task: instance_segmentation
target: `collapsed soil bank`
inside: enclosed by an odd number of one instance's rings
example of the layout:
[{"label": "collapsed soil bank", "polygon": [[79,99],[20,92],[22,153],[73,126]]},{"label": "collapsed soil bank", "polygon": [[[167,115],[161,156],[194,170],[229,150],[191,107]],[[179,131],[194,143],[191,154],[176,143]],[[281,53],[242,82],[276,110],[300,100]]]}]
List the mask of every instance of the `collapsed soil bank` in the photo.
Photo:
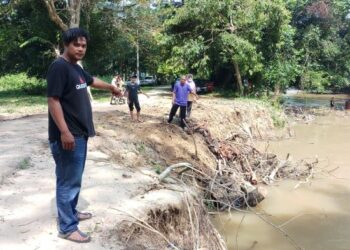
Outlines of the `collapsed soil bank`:
[{"label": "collapsed soil bank", "polygon": [[[145,122],[141,123],[134,123],[130,122],[128,115],[119,111],[100,113],[95,117],[98,135],[94,141],[94,148],[110,156],[113,161],[123,164],[131,169],[136,169],[142,166],[152,170],[156,176],[168,166],[181,162],[189,162],[193,168],[179,174],[182,169],[172,174],[171,185],[159,182],[148,194],[159,198],[157,202],[153,202],[153,206],[141,210],[136,217],[126,222],[120,229],[109,235],[108,239],[118,238],[125,242],[129,249],[166,249],[169,245],[174,248],[185,249],[201,248],[208,249],[226,249],[221,239],[209,221],[207,213],[209,204],[212,208],[226,209],[230,206],[244,207],[248,198],[248,194],[256,190],[256,186],[291,173],[298,177],[304,175],[303,171],[298,172],[293,166],[281,165],[276,156],[258,152],[254,146],[254,140],[274,137],[274,118],[276,111],[252,102],[209,99],[201,102],[195,106],[192,118],[188,121],[189,129],[185,132],[176,124],[168,124],[166,120],[168,111],[168,100],[159,100],[157,105],[146,105],[143,110]],[[250,205],[255,205],[264,197],[260,192],[255,192]],[[171,193],[159,196],[153,192],[158,189],[164,189]],[[249,171],[256,174],[252,183],[252,176],[246,176]],[[261,159],[267,162],[263,164],[252,164]],[[167,199],[167,195],[181,197],[178,199]],[[246,162],[250,165],[250,169],[245,169]],[[280,113],[279,119],[285,119],[284,115]],[[283,134],[289,136],[286,129]],[[271,179],[263,179],[266,175]],[[222,167],[218,168],[221,163]]]}]

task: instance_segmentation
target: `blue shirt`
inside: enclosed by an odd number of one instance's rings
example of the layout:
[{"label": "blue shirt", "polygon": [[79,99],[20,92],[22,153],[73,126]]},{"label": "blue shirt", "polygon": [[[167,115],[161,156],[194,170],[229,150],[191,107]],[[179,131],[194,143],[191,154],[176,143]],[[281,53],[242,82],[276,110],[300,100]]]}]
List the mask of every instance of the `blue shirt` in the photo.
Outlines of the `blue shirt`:
[{"label": "blue shirt", "polygon": [[181,83],[176,83],[173,91],[175,94],[175,103],[180,106],[187,106],[188,96],[192,89],[188,84],[181,85]]}]

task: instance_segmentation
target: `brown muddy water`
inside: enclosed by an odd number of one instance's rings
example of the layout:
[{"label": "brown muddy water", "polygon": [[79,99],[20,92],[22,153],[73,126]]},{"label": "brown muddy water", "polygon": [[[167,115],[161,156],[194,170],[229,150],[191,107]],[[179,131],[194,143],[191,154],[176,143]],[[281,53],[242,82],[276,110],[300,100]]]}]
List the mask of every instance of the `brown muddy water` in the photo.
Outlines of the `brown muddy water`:
[{"label": "brown muddy water", "polygon": [[[268,187],[268,196],[256,209],[258,213],[263,213],[266,219],[282,229],[303,249],[312,250],[350,250],[350,114],[343,116],[333,113],[327,116],[318,118],[311,124],[299,124],[294,127],[296,136],[292,139],[269,143],[269,151],[276,153],[280,157],[284,159],[289,152],[294,160],[305,159],[311,160],[316,157],[320,160],[316,170],[318,174],[309,183],[300,185],[296,188],[298,182],[290,181],[281,181],[272,186]],[[235,212],[218,215],[212,220],[228,244],[229,249],[249,250],[285,250],[296,249],[283,234],[254,214]]]}]

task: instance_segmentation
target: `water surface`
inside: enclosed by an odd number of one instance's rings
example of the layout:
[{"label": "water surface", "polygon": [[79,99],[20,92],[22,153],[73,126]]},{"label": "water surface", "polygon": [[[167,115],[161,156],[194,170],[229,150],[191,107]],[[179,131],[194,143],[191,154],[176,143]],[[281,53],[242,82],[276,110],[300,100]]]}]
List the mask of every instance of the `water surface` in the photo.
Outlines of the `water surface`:
[{"label": "water surface", "polygon": [[[296,137],[292,139],[269,143],[269,151],[276,153],[280,158],[285,158],[289,152],[295,160],[306,158],[310,160],[317,157],[320,162],[317,167],[317,177],[307,184],[303,184],[296,188],[295,187],[298,182],[288,181],[280,182],[273,186],[268,188],[269,194],[256,210],[266,214],[266,218],[276,225],[285,225],[281,227],[302,247],[309,250],[350,250],[350,244],[350,132],[350,116],[341,117],[338,112],[325,117],[320,117],[312,124],[301,124],[294,127]],[[282,233],[253,214],[235,212],[230,214],[223,214],[214,218],[214,223],[223,235],[230,249],[279,250],[295,249]]]}]

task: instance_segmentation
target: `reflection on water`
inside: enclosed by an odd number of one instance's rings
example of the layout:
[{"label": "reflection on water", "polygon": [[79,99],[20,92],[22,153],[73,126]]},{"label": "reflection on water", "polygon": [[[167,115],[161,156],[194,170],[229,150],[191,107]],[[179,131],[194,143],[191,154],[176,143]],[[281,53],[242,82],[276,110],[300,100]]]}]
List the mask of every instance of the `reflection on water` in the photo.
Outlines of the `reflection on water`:
[{"label": "reflection on water", "polygon": [[330,107],[330,101],[333,96],[334,98],[335,104],[335,108],[341,110],[343,110],[345,105],[346,99],[347,101],[350,97],[347,95],[328,95],[330,94],[325,95],[305,94],[298,94],[294,95],[285,95],[282,97],[283,103],[283,105],[288,106],[304,107],[317,108],[326,107]]},{"label": "reflection on water", "polygon": [[[269,188],[269,195],[259,206],[256,210],[266,214],[268,220],[277,225],[282,225],[286,223],[282,228],[302,247],[309,250],[350,250],[350,164],[350,154],[349,150],[350,142],[350,116],[341,117],[332,113],[329,116],[317,118],[316,122],[309,125],[304,124],[295,126],[296,138],[278,142],[270,142],[269,150],[277,154],[282,158],[286,157],[287,153],[291,153],[294,159],[311,158],[318,157],[319,161],[317,178],[313,180],[308,184],[304,184],[295,189],[297,182],[283,181]],[[234,213],[217,216],[213,221],[226,240],[230,249],[238,249],[244,250],[248,249],[261,250],[283,250],[295,249],[285,237],[273,227],[264,222],[256,215],[234,212]],[[238,230],[238,241],[236,242],[237,232]],[[243,221],[240,225],[243,216],[245,216]]]}]

